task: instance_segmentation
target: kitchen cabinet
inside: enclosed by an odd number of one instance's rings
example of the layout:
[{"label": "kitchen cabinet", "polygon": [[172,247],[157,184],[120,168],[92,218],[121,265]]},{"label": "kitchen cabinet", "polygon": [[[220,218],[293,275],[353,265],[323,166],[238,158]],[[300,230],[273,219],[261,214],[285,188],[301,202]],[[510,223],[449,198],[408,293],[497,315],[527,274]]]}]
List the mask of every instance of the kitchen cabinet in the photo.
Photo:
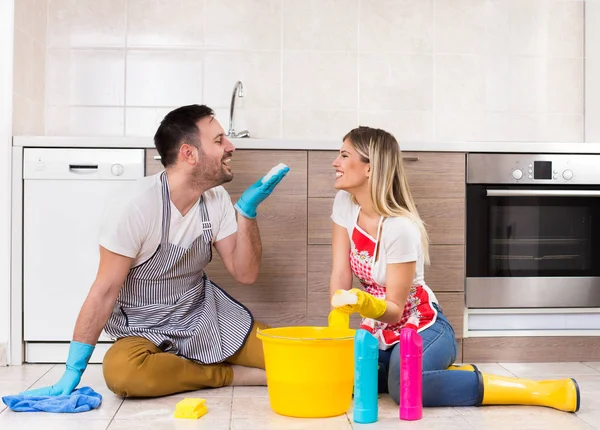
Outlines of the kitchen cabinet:
[{"label": "kitchen cabinet", "polygon": [[[212,280],[251,309],[257,319],[274,326],[307,324],[312,325],[326,325],[329,311],[329,282],[331,266],[331,211],[336,191],[333,187],[335,173],[331,165],[336,156],[336,151],[266,150],[237,150],[232,159],[233,181],[224,185],[234,202],[245,189],[276,164],[283,162],[290,166],[290,172],[273,193],[259,208],[258,220],[263,247],[261,274],[254,285],[240,285],[229,275],[216,252],[206,271]],[[412,152],[404,154],[404,163],[413,196],[430,235],[430,252],[432,265],[426,268],[425,280],[437,296],[446,315],[454,326],[458,340],[462,337],[464,298],[464,215],[465,159],[462,153],[431,153]],[[147,150],[146,174],[152,174],[162,170],[162,165],[155,159],[156,150]],[[350,323],[354,327],[358,327],[360,317],[354,314]],[[359,282],[354,278],[353,286],[360,287]]]}]

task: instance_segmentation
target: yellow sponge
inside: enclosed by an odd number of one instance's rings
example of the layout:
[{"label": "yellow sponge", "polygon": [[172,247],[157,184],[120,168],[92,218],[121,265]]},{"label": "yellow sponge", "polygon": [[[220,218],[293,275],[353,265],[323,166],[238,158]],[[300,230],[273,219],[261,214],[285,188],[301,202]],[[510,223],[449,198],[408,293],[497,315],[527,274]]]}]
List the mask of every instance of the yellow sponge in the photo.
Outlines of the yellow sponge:
[{"label": "yellow sponge", "polygon": [[206,400],[197,398],[186,398],[177,403],[176,408],[174,415],[175,418],[197,419],[205,415],[208,411],[206,404]]}]

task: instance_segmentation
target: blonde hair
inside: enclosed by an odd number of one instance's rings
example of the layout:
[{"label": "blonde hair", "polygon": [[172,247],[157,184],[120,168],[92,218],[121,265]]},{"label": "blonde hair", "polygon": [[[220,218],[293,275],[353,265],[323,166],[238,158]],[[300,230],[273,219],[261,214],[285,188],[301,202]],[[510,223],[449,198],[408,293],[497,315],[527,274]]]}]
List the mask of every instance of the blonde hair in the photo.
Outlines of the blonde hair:
[{"label": "blonde hair", "polygon": [[[389,217],[395,217],[402,216],[407,217],[415,223],[421,232],[421,241],[425,263],[429,265],[428,235],[424,224],[419,215],[411,193],[405,174],[401,152],[398,142],[392,134],[383,130],[364,126],[360,126],[347,133],[343,140],[348,139],[361,157],[362,161],[371,165],[371,174],[368,181],[373,208],[380,216]],[[357,203],[353,196],[353,202]]]}]

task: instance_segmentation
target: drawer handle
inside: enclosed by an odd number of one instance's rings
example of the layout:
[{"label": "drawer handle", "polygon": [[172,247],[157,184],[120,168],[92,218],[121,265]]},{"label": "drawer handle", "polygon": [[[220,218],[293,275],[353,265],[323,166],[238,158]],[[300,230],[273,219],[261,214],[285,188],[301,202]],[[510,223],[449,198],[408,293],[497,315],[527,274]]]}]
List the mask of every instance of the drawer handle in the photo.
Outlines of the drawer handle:
[{"label": "drawer handle", "polygon": [[160,155],[157,155],[153,156],[153,159],[159,161],[157,160],[161,160],[161,156]]},{"label": "drawer handle", "polygon": [[413,156],[409,157],[403,157],[403,161],[412,162],[414,162],[419,161],[419,157]]}]

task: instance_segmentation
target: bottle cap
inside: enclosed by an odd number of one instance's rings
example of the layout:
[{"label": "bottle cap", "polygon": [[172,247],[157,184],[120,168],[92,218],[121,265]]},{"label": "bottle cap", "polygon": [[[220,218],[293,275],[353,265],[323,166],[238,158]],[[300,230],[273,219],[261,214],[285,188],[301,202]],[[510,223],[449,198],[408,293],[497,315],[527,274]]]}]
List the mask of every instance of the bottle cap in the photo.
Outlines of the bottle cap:
[{"label": "bottle cap", "polygon": [[416,316],[412,315],[411,315],[408,320],[404,327],[409,328],[416,330],[418,329],[419,321],[419,320]]}]

